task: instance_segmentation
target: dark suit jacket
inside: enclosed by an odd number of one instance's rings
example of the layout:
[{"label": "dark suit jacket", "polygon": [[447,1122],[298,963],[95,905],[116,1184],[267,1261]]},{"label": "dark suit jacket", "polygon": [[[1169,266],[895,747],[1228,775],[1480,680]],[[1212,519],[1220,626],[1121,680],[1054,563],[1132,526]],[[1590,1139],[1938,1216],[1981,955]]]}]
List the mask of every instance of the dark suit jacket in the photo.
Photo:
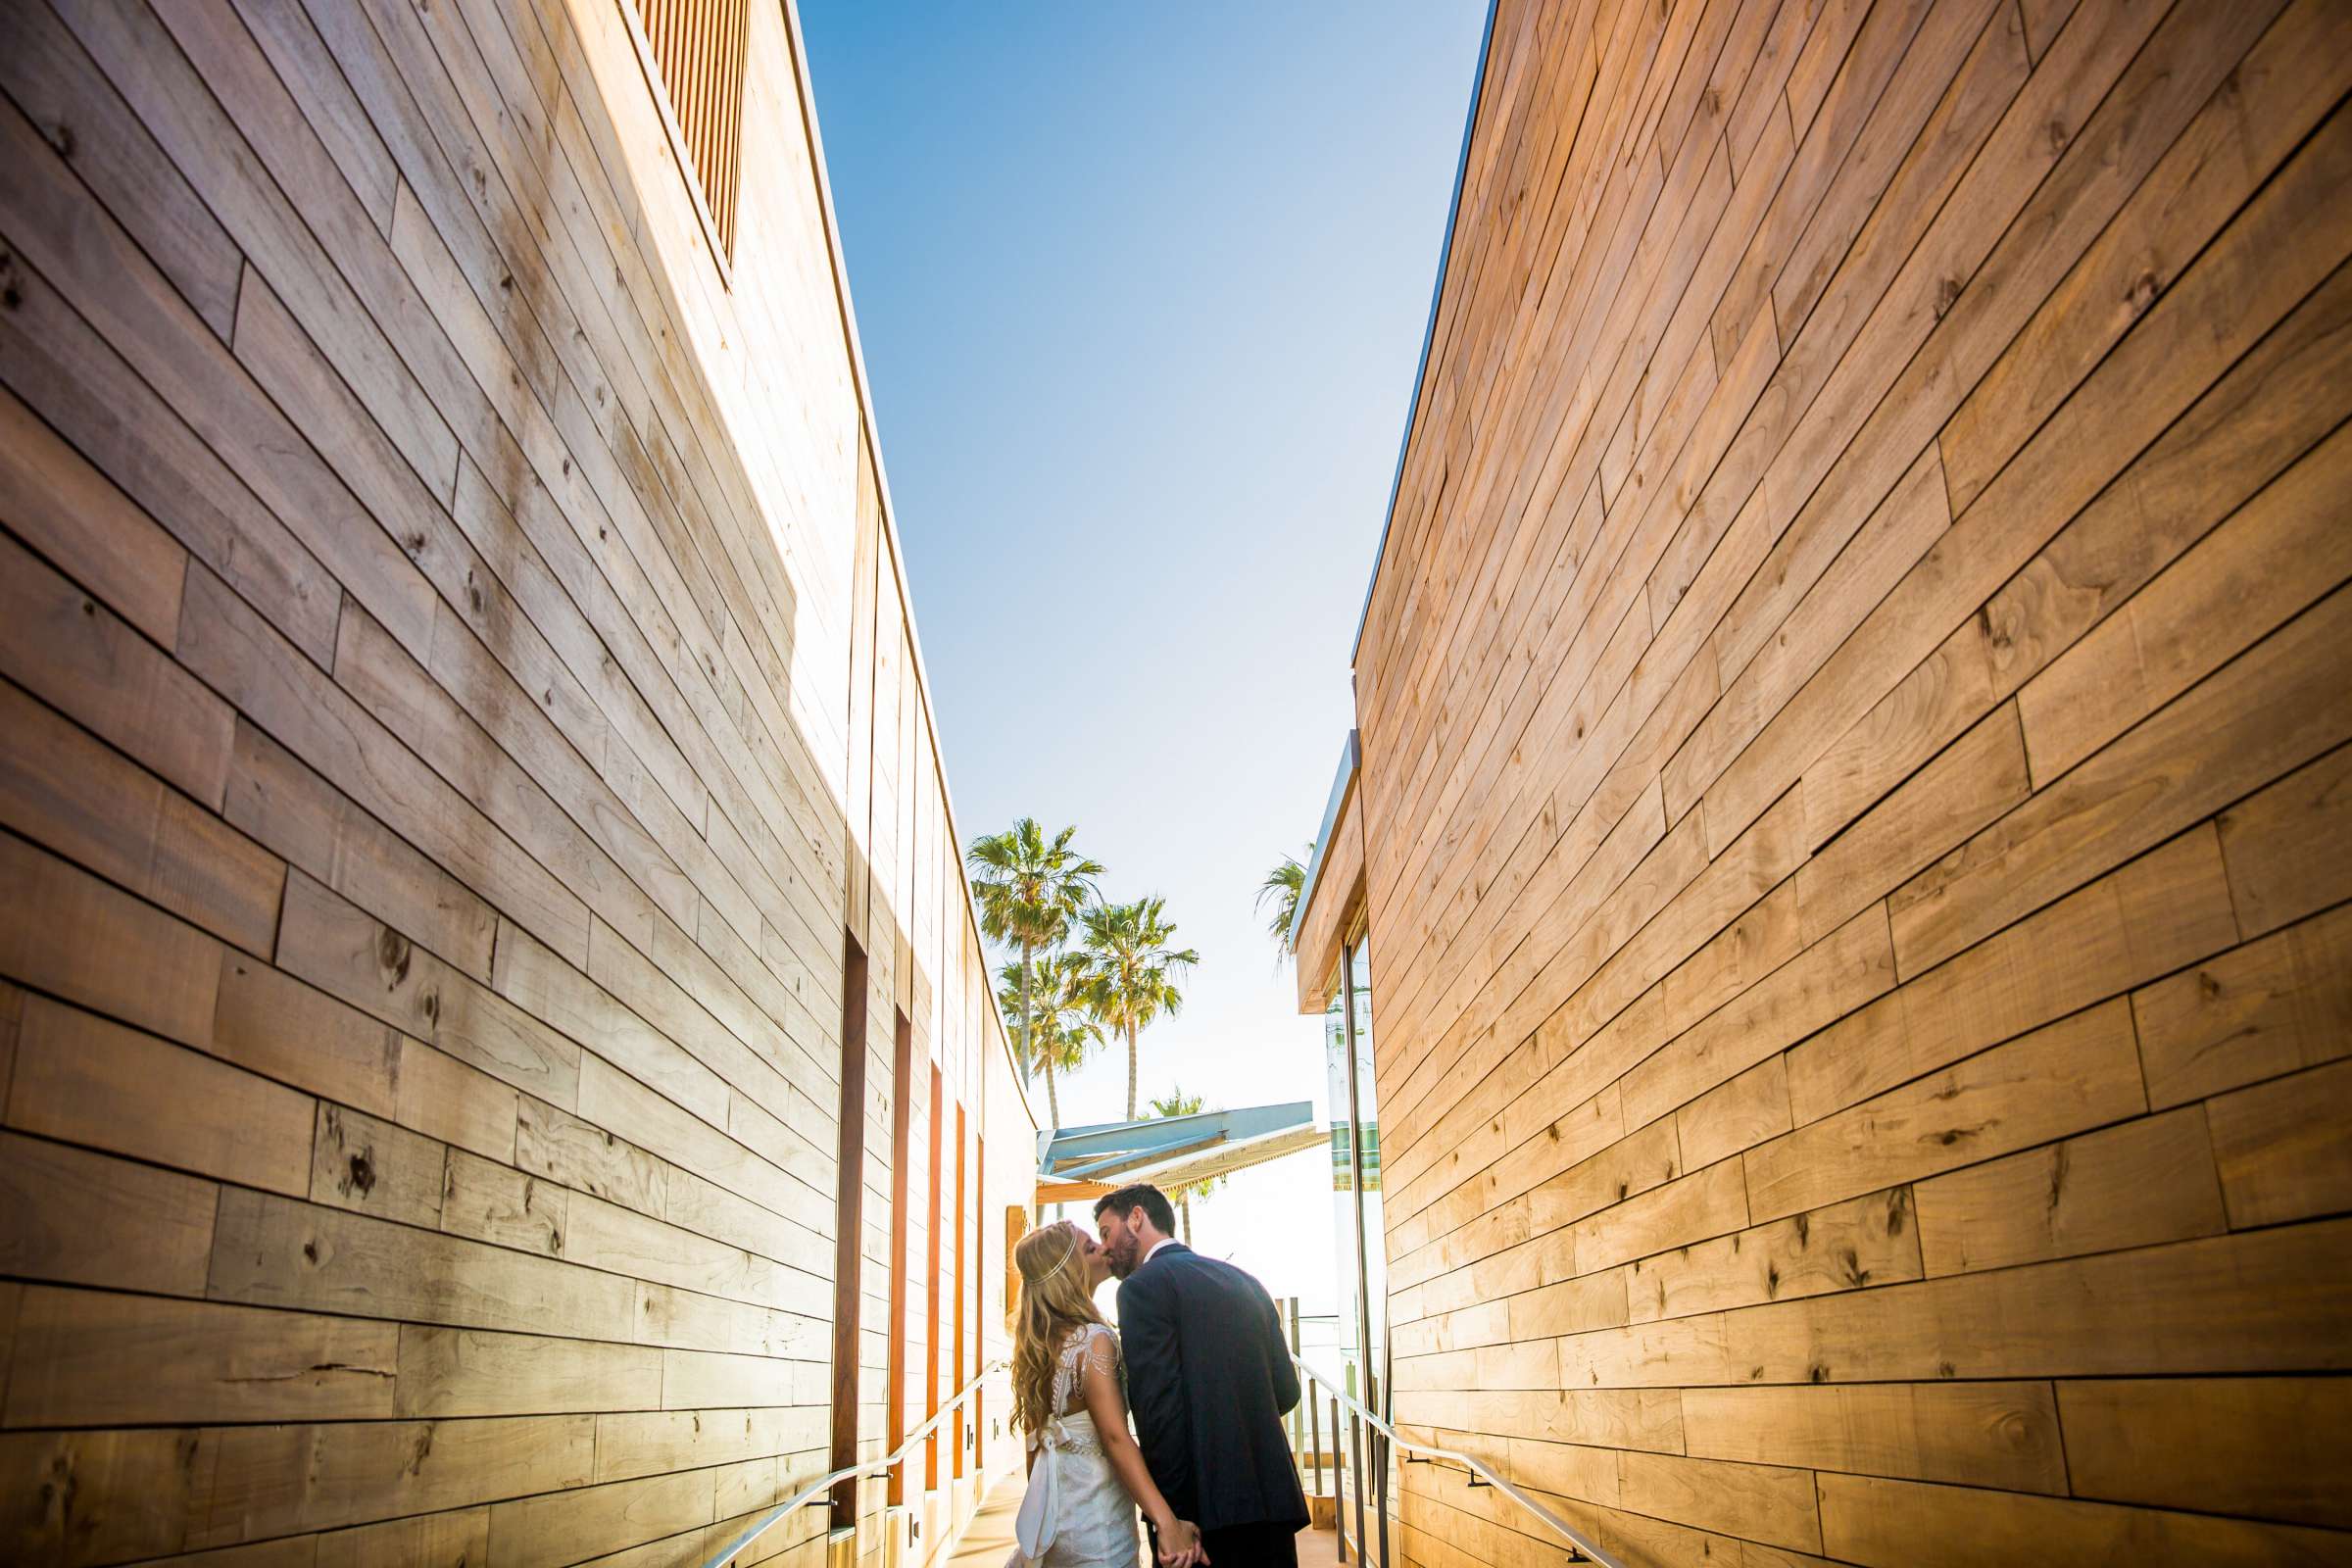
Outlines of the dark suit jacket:
[{"label": "dark suit jacket", "polygon": [[1270,1296],[1250,1273],[1171,1242],[1120,1286],[1117,1297],[1130,1398],[1143,1456],[1173,1512],[1207,1532],[1255,1523],[1302,1527],[1309,1518],[1281,1417],[1298,1404],[1301,1393]]}]

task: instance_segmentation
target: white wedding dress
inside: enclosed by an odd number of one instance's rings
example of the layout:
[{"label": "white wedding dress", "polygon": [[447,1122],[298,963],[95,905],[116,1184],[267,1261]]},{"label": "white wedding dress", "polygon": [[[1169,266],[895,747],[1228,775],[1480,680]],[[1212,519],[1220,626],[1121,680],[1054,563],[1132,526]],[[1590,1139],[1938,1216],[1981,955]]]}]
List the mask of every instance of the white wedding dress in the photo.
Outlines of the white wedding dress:
[{"label": "white wedding dress", "polygon": [[1005,1568],[1137,1568],[1140,1554],[1137,1508],[1111,1469],[1093,1421],[1079,1394],[1082,1372],[1088,1363],[1118,1380],[1120,1351],[1116,1335],[1105,1326],[1089,1325],[1063,1348],[1055,1372],[1051,1408],[1055,1412],[1041,1431],[1027,1435],[1028,1448],[1037,1455],[1015,1523],[1016,1547]]}]

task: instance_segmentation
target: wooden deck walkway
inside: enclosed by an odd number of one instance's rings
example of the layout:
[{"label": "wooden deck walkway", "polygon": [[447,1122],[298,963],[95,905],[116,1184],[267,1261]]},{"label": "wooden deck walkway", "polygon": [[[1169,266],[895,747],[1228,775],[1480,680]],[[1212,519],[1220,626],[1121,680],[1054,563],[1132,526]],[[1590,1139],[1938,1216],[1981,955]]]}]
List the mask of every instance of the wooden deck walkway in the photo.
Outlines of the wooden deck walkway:
[{"label": "wooden deck walkway", "polygon": [[985,1497],[956,1547],[945,1561],[948,1568],[1001,1568],[1013,1547],[1013,1523],[1024,1491],[1024,1478],[1015,1471],[999,1482]]},{"label": "wooden deck walkway", "polygon": [[[1013,1547],[1013,1523],[1023,1492],[1023,1479],[1015,1474],[999,1483],[983,1502],[955,1551],[946,1560],[946,1568],[1001,1568]],[[1337,1568],[1336,1536],[1331,1530],[1303,1530],[1298,1537],[1298,1568]]]}]

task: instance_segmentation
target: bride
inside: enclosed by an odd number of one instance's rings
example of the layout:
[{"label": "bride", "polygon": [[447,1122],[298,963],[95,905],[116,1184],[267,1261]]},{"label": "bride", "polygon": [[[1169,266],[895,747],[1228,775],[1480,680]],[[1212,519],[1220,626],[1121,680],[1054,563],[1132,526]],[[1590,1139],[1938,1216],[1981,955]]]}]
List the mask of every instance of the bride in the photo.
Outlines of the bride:
[{"label": "bride", "polygon": [[1014,1524],[1017,1546],[1005,1568],[1136,1568],[1138,1508],[1152,1522],[1161,1568],[1187,1568],[1208,1562],[1194,1524],[1178,1520],[1153,1482],[1129,1428],[1119,1342],[1093,1305],[1092,1294],[1109,1275],[1109,1257],[1094,1239],[1066,1220],[1032,1232],[1015,1245],[1014,1259],[1023,1283],[1017,1312],[1012,1374],[1015,1425],[1024,1432],[1029,1459],[1028,1488]]}]

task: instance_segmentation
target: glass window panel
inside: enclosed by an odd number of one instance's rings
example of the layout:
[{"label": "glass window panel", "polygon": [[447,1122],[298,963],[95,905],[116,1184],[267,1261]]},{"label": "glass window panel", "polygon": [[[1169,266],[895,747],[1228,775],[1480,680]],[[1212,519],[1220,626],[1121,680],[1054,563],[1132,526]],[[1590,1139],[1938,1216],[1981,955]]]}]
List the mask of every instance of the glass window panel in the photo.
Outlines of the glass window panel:
[{"label": "glass window panel", "polygon": [[1372,1004],[1368,952],[1361,942],[1347,950],[1348,994],[1353,1027],[1355,1066],[1355,1121],[1354,1136],[1364,1248],[1359,1266],[1370,1330],[1365,1364],[1379,1374],[1372,1385],[1381,1414],[1388,1414],[1386,1367],[1386,1299],[1385,1238],[1374,1063]]}]

